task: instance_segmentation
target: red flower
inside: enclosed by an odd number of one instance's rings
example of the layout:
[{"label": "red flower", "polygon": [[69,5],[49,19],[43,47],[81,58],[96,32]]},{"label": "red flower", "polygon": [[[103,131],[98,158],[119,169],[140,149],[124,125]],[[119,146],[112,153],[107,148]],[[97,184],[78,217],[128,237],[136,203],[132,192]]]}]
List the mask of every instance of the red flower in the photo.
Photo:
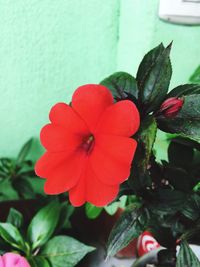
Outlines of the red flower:
[{"label": "red flower", "polygon": [[182,107],[184,102],[183,99],[175,97],[171,97],[171,98],[166,99],[162,104],[160,108],[159,113],[168,118],[172,118],[176,116]]},{"label": "red flower", "polygon": [[97,206],[103,206],[114,200],[118,193],[119,189],[119,185],[129,177],[131,164],[137,145],[136,141],[130,138],[137,130],[139,126],[139,114],[135,105],[131,101],[126,100],[114,103],[113,97],[108,89],[101,85],[85,85],[78,88],[73,95],[71,107],[64,103],[58,103],[50,111],[50,119],[51,123],[45,126],[41,132],[41,142],[47,151],[36,163],[35,170],[37,175],[47,179],[44,190],[48,194],[58,194],[69,191],[69,196],[71,203],[75,206],[79,206],[83,204],[87,201]]}]

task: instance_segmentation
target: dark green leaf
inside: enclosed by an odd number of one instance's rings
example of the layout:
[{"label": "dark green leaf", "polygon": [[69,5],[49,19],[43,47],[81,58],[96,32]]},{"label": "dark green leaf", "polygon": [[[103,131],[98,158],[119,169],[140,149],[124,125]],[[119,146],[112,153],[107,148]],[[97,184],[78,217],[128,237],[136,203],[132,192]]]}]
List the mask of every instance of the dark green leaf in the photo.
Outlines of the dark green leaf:
[{"label": "dark green leaf", "polygon": [[200,263],[197,257],[189,246],[187,242],[186,241],[182,241],[181,244],[179,253],[177,259],[176,267],[200,267]]},{"label": "dark green leaf", "polygon": [[53,267],[72,267],[76,265],[86,254],[94,250],[94,248],[86,245],[78,241],[71,237],[65,236],[56,236],[47,242],[43,249],[42,248],[41,255],[46,258],[47,258]]},{"label": "dark green leaf", "polygon": [[143,173],[147,170],[149,163],[150,158],[152,153],[153,146],[155,141],[157,129],[157,125],[155,120],[153,116],[149,116],[144,120],[143,121],[140,127],[140,129],[136,137],[139,144],[138,143],[138,147],[140,145],[141,146],[141,150],[143,150],[143,155],[140,155],[140,158],[138,163],[140,166],[140,171],[144,172]]},{"label": "dark green leaf", "polygon": [[200,219],[200,213],[199,215],[200,207],[200,197],[199,195],[194,193],[194,194],[191,195],[188,200],[183,207],[181,212],[183,215],[189,219],[194,221],[198,219],[199,217]]},{"label": "dark green leaf", "polygon": [[18,228],[18,229],[22,227],[23,223],[23,216],[20,212],[13,208],[11,208],[8,215],[7,220],[6,222],[11,224],[17,228]]},{"label": "dark green leaf", "polygon": [[131,207],[124,212],[113,228],[110,234],[108,241],[107,257],[115,255],[117,252],[126,246],[130,243],[132,239],[136,238],[145,230],[146,224],[144,217],[145,216],[142,216],[140,208],[132,207]]},{"label": "dark green leaf", "polygon": [[152,202],[148,203],[147,202],[148,207],[152,210],[152,212],[159,215],[164,214],[173,214],[177,212],[178,210],[182,209],[183,206],[187,200],[188,195],[186,193],[176,190],[165,188],[155,191],[153,197]]},{"label": "dark green leaf", "polygon": [[190,78],[190,82],[195,83],[200,83],[200,66],[198,66],[198,67]]},{"label": "dark green leaf", "polygon": [[192,180],[190,176],[184,169],[173,166],[167,166],[165,167],[164,168],[164,177],[175,190],[179,190],[184,192],[188,192],[192,191],[193,187]]},{"label": "dark green leaf", "polygon": [[38,247],[41,246],[47,242],[47,241],[52,235],[57,225],[59,219],[60,211],[60,206],[58,202],[57,201],[53,201],[48,205],[41,209],[34,217],[29,225],[27,235],[28,239],[32,245],[33,250]]},{"label": "dark green leaf", "polygon": [[162,43],[161,44],[151,50],[145,55],[140,64],[137,73],[136,78],[138,82],[140,88],[141,87],[142,87],[144,82],[145,76],[147,76],[150,69],[155,63],[159,56],[160,57],[165,49]]},{"label": "dark green leaf", "polygon": [[20,151],[18,156],[17,159],[16,163],[19,165],[23,162],[30,151],[33,139],[32,138],[26,142]]},{"label": "dark green leaf", "polygon": [[180,97],[193,94],[200,94],[200,85],[196,84],[184,84],[186,85],[181,85],[175,88],[169,92],[166,98],[175,97]]},{"label": "dark green leaf", "polygon": [[32,185],[27,178],[19,178],[13,181],[13,186],[17,191],[18,193],[22,198],[29,199],[35,198],[35,195]]},{"label": "dark green leaf", "polygon": [[167,118],[163,116],[161,116],[157,119],[158,123],[160,129],[166,132],[173,133],[181,134],[197,141],[200,142],[200,94],[196,95],[188,95],[184,97],[184,103],[182,108],[176,116],[172,118]]},{"label": "dark green leaf", "polygon": [[56,228],[57,232],[63,229],[67,229],[71,227],[70,218],[72,215],[75,209],[74,207],[67,202],[65,202],[61,204],[60,203],[61,207],[60,216],[58,224]]},{"label": "dark green leaf", "polygon": [[20,233],[16,227],[9,223],[0,223],[0,236],[7,242],[14,247],[19,249],[23,251],[25,250],[25,244],[23,238]]},{"label": "dark green leaf", "polygon": [[89,203],[86,203],[85,208],[86,214],[89,219],[93,219],[97,218],[100,214],[102,212],[103,208],[100,208],[93,205]]},{"label": "dark green leaf", "polygon": [[137,79],[139,90],[139,99],[142,105],[144,105],[146,113],[156,110],[160,105],[164,99],[168,90],[169,85],[172,73],[171,65],[169,57],[170,52],[171,48],[171,44],[165,49],[162,44],[150,51],[143,59],[139,67],[137,75]]},{"label": "dark green leaf", "polygon": [[100,83],[110,89],[115,99],[131,99],[131,96],[137,98],[138,94],[138,90],[136,81],[134,77],[133,77],[129,74],[125,72],[117,72],[112,75],[106,78]]},{"label": "dark green leaf", "polygon": [[192,164],[194,155],[194,151],[193,148],[184,145],[176,142],[174,141],[172,141],[169,146],[168,149],[168,156],[170,164],[174,165],[174,166],[186,168]]},{"label": "dark green leaf", "polygon": [[129,180],[130,185],[133,189],[137,191],[138,190],[142,187],[144,187],[148,186],[151,181],[150,177],[147,173],[147,171],[152,153],[153,146],[155,141],[157,129],[157,125],[155,120],[153,116],[150,116],[146,118],[146,119],[142,121],[139,132],[137,133],[136,137],[138,144],[136,152],[133,163],[133,166],[130,179]]}]

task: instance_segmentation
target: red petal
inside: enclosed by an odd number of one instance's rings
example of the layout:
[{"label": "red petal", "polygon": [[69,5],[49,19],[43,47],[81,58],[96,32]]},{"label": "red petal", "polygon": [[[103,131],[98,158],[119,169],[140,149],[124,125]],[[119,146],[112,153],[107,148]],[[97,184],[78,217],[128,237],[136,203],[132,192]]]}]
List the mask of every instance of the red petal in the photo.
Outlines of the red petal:
[{"label": "red petal", "polygon": [[78,148],[82,142],[83,137],[82,133],[74,133],[62,126],[53,124],[49,124],[45,126],[44,126],[41,131],[40,137],[42,145],[48,150],[52,152],[58,152],[67,151],[70,153]]},{"label": "red petal", "polygon": [[95,172],[98,177],[103,183],[111,185],[115,185],[123,182],[129,177],[131,165],[133,158],[137,145],[136,141],[130,138],[124,137],[104,135],[99,135],[95,137],[95,145],[94,149],[91,154],[89,159],[93,168]]},{"label": "red petal", "polygon": [[86,201],[86,185],[85,176],[85,172],[83,172],[81,177],[76,186],[69,190],[69,199],[72,205],[76,207],[82,206]]},{"label": "red petal", "polygon": [[57,194],[65,192],[76,185],[81,175],[85,161],[85,157],[84,153],[74,153],[70,155],[63,153],[54,153],[46,152],[37,162],[35,168],[36,174],[39,176],[47,179],[45,186],[45,192],[48,194]]},{"label": "red petal", "polygon": [[99,180],[96,174],[93,170],[91,166],[88,166],[88,170],[86,175],[87,179],[87,186],[86,195],[87,201],[98,207],[102,207],[108,204],[114,200],[116,198],[119,191],[119,185],[110,186],[103,183]]},{"label": "red petal", "polygon": [[50,112],[49,117],[51,121],[53,124],[57,124],[65,127],[69,130],[67,131],[76,132],[83,132],[88,131],[88,129],[85,123],[75,111],[68,105],[64,103],[58,103],[54,106],[53,106]]},{"label": "red petal", "polygon": [[73,109],[77,112],[86,123],[92,132],[95,128],[100,117],[104,111],[107,107],[113,104],[113,99],[112,95],[109,90],[105,87],[101,85],[97,85],[91,84],[89,85],[85,85],[78,88],[73,95],[72,100],[72,105]]},{"label": "red petal", "polygon": [[138,130],[140,122],[140,118],[139,113],[135,105],[135,104],[128,100],[124,100],[119,102],[118,102],[111,106],[107,108],[101,117],[100,121],[98,124],[96,131],[105,134],[110,134],[123,136],[127,136],[127,137],[131,136]]},{"label": "red petal", "polygon": [[101,207],[106,205],[115,199],[119,191],[119,186],[117,185],[114,186],[106,185],[99,180],[96,175],[92,169],[90,165],[88,165],[86,170],[85,175],[82,176],[81,179],[77,185],[69,191],[69,195],[70,201],[71,202],[73,206],[80,206],[84,204],[87,201],[98,207]]}]

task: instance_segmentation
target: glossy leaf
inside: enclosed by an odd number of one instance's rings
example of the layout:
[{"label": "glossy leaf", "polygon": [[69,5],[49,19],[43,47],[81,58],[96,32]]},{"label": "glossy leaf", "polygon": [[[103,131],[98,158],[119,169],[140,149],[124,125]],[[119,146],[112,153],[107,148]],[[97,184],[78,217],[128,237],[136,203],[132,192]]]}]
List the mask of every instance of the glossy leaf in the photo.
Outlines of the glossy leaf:
[{"label": "glossy leaf", "polygon": [[189,219],[194,221],[198,219],[199,217],[200,216],[198,211],[200,210],[200,196],[197,194],[192,194],[188,199],[188,200],[183,207],[181,213],[186,217]]},{"label": "glossy leaf", "polygon": [[0,223],[0,236],[8,243],[14,247],[19,249],[23,251],[25,250],[25,244],[22,236],[16,227],[9,223]]},{"label": "glossy leaf", "polygon": [[32,245],[32,249],[34,250],[36,248],[41,246],[47,242],[52,235],[57,225],[59,219],[60,211],[60,206],[58,202],[57,201],[53,201],[48,205],[41,209],[34,217],[29,225],[27,235],[28,239]]},{"label": "glossy leaf", "polygon": [[179,253],[177,259],[176,267],[200,267],[200,262],[197,257],[189,246],[187,242],[186,241],[182,241],[181,244]]},{"label": "glossy leaf", "polygon": [[115,99],[130,99],[133,97],[137,98],[138,94],[138,90],[136,81],[134,77],[129,74],[125,72],[117,72],[112,75],[106,78],[100,83],[110,89]]},{"label": "glossy leaf", "polygon": [[119,219],[113,228],[111,232],[108,240],[107,251],[107,257],[115,255],[117,252],[129,244],[132,240],[133,239],[138,237],[145,229],[145,222],[142,217],[140,209],[135,207],[131,207],[124,212]]},{"label": "glossy leaf", "polygon": [[171,44],[166,48],[161,44],[149,52],[143,59],[139,67],[136,80],[137,80],[139,89],[139,99],[142,105],[144,105],[146,113],[156,110],[160,105],[166,96],[168,89],[172,73],[171,65],[169,57],[170,52],[171,48]]},{"label": "glossy leaf", "polygon": [[181,134],[185,136],[200,142],[200,107],[199,109],[200,103],[200,94],[196,95],[188,95],[184,97],[184,103],[182,108],[176,116],[172,118],[167,118],[163,116],[162,116],[157,119],[158,125],[160,129],[166,132],[173,133]]},{"label": "glossy leaf", "polygon": [[94,250],[94,248],[86,245],[78,241],[71,237],[65,236],[56,236],[47,242],[42,250],[40,254],[44,257],[47,258],[53,267],[71,267],[76,266],[77,263],[88,253]]},{"label": "glossy leaf", "polygon": [[9,211],[8,218],[7,216],[7,220],[6,222],[11,224],[17,228],[18,228],[18,229],[22,227],[23,223],[23,216],[20,212],[13,208],[12,207]]},{"label": "glossy leaf", "polygon": [[180,97],[193,94],[200,94],[200,85],[198,84],[184,84],[186,85],[182,85],[178,86],[169,92],[166,98],[176,97]]}]

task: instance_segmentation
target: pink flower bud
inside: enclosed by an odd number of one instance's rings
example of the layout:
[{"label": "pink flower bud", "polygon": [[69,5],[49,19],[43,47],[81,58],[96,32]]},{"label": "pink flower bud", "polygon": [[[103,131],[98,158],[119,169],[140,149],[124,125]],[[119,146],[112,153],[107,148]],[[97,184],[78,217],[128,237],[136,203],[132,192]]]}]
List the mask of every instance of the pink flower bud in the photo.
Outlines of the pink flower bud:
[{"label": "pink flower bud", "polygon": [[31,267],[28,262],[25,258],[18,254],[12,253],[7,253],[2,256],[0,256],[0,267]]},{"label": "pink flower bud", "polygon": [[184,102],[184,100],[180,98],[175,97],[171,97],[171,98],[166,99],[162,104],[160,108],[159,113],[168,118],[172,118],[176,116],[182,107]]}]

